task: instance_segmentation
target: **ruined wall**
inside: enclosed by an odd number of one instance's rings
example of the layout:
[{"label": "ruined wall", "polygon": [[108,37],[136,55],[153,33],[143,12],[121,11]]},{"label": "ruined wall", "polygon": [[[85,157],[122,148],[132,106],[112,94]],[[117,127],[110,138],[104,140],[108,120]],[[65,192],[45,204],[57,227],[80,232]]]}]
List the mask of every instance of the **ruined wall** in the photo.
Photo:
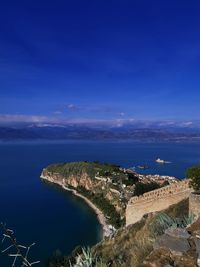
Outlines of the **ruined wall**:
[{"label": "ruined wall", "polygon": [[190,194],[189,201],[189,210],[190,214],[194,214],[192,215],[199,216],[200,214],[200,194],[198,194],[194,192]]},{"label": "ruined wall", "polygon": [[189,197],[191,190],[188,184],[188,180],[183,180],[183,181],[169,185],[165,187],[148,192],[138,197],[134,197],[129,200],[126,210],[126,225],[129,225],[134,223],[140,220],[143,216],[145,214],[149,213],[163,210],[167,208],[171,205],[175,204],[184,199]]}]

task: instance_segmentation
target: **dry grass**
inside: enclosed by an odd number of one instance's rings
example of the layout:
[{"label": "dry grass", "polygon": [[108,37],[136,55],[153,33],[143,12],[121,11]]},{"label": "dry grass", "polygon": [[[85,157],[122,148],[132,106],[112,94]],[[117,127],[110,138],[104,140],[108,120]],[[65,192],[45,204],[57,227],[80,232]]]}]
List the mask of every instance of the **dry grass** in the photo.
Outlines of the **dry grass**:
[{"label": "dry grass", "polygon": [[114,238],[105,241],[99,244],[92,249],[100,257],[101,257],[106,264],[112,264],[111,266],[115,267],[120,266],[126,267],[135,266],[151,252],[154,240],[154,234],[151,229],[151,223],[153,223],[153,216],[149,216],[148,218],[144,218],[139,222],[124,229],[119,231]]},{"label": "dry grass", "polygon": [[[96,245],[92,250],[95,254],[99,256],[107,266],[118,267],[135,267],[142,263],[145,258],[152,252],[153,248],[153,244],[157,236],[157,232],[155,231],[155,227],[157,227],[157,222],[158,214],[149,214],[148,216],[144,216],[141,221],[133,225],[128,226],[127,228],[123,228],[118,231],[114,237],[106,240]],[[172,206],[165,211],[169,216],[174,217],[178,217],[185,216],[188,212],[188,200],[184,200],[177,204]]]}]

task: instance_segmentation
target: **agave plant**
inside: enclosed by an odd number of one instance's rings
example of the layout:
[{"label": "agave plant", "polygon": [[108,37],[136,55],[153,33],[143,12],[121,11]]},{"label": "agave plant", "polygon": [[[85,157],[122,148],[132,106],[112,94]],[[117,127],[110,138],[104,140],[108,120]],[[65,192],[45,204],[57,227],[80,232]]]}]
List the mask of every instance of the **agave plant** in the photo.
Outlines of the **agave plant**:
[{"label": "agave plant", "polygon": [[185,228],[190,224],[194,222],[194,215],[185,216],[181,218],[175,218],[171,217],[165,213],[162,213],[158,215],[157,220],[156,231],[159,235],[160,234],[164,233],[165,230],[169,228],[177,228],[177,227],[181,228]]},{"label": "agave plant", "polygon": [[102,267],[106,265],[103,265],[102,261],[98,259],[94,256],[93,256],[90,248],[82,248],[82,254],[77,257],[77,261],[75,265],[72,265],[70,262],[70,267]]}]

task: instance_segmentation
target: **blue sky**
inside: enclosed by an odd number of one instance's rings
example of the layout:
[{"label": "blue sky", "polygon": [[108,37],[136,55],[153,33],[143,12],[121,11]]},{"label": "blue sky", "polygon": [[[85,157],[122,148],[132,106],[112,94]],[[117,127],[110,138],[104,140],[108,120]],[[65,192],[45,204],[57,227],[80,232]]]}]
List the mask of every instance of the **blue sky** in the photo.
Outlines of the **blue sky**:
[{"label": "blue sky", "polygon": [[14,1],[4,0],[0,4],[0,121],[70,121],[112,121],[125,120],[194,121],[199,119],[200,111],[199,105],[200,97],[200,1],[184,1],[114,0],[98,0],[50,1],[38,0]]}]

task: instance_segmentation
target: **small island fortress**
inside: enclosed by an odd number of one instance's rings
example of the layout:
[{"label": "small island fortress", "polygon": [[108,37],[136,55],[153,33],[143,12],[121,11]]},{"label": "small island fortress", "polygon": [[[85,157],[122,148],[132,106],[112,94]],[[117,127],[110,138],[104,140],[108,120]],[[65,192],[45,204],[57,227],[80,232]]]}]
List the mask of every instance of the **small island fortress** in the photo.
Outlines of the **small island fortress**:
[{"label": "small island fortress", "polygon": [[158,158],[154,161],[157,163],[163,164],[170,163],[171,163],[171,162]]}]

